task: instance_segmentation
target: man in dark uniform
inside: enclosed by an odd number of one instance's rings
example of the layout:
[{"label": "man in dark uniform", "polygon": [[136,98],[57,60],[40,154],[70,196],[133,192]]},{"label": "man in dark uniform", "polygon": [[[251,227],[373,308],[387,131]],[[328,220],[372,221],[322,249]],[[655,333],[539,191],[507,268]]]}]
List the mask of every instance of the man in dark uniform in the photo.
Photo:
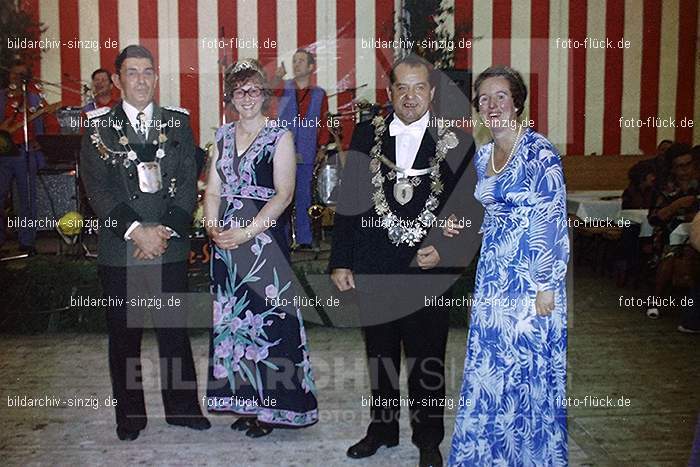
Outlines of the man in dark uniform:
[{"label": "man in dark uniform", "polygon": [[[401,404],[399,385],[402,343],[408,370],[408,397],[417,403],[409,406],[414,445],[420,449],[420,466],[442,466],[439,446],[444,436],[445,379],[444,362],[449,320],[449,307],[434,305],[447,291],[471,259],[478,245],[477,230],[481,223],[482,210],[473,196],[476,178],[471,159],[475,150],[472,139],[458,130],[447,128],[431,118],[430,105],[435,90],[433,68],[420,57],[409,56],[398,61],[392,68],[390,92],[394,113],[385,119],[380,117],[356,127],[347,157],[336,214],[330,263],[331,279],[341,292],[356,289],[369,367],[371,388],[370,411],[371,422],[363,439],[348,449],[347,454],[351,459],[372,456],[380,446],[395,446],[399,441],[399,408]],[[455,212],[459,222],[472,223],[465,231],[467,235],[455,243],[441,234],[444,215]],[[467,99],[462,95],[465,110],[469,108]],[[448,97],[440,101],[452,100],[457,97]]]},{"label": "man in dark uniform", "polygon": [[116,406],[117,436],[123,440],[135,440],[146,425],[146,414],[140,372],[140,350],[145,310],[151,310],[160,352],[161,388],[167,423],[204,431],[211,425],[202,415],[197,396],[196,376],[187,330],[186,307],[174,300],[185,298],[171,295],[188,291],[186,260],[189,250],[189,234],[196,197],[195,147],[187,112],[183,109],[157,106],[153,101],[157,77],[151,53],[145,47],[130,45],[121,52],[115,62],[116,73],[111,78],[122,93],[122,102],[111,109],[101,108],[88,113],[89,127],[82,141],[81,159],[83,180],[90,204],[100,219],[98,254],[98,273],[102,285],[107,313],[110,370]]}]

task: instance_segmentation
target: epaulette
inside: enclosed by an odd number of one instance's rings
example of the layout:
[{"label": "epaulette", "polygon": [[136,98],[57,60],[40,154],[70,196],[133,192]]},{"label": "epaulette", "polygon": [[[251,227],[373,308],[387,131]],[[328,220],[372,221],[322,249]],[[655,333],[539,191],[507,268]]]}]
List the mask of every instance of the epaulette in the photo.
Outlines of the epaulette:
[{"label": "epaulette", "polygon": [[111,108],[107,106],[103,107],[101,107],[91,111],[86,112],[87,117],[89,120],[98,117],[102,116],[110,112]]},{"label": "epaulette", "polygon": [[184,108],[175,106],[164,106],[161,108],[168,110],[178,112],[189,116],[189,114],[190,114],[188,110]]}]

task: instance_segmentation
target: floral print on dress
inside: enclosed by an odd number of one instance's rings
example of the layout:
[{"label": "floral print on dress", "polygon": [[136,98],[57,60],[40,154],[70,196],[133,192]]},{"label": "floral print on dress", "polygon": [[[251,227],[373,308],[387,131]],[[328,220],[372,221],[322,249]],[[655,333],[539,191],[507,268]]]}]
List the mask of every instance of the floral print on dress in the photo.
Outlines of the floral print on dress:
[{"label": "floral print on dress", "polygon": [[[478,180],[474,195],[486,207],[482,226],[483,240],[477,271],[474,297],[467,344],[464,375],[449,460],[451,466],[517,465],[530,466],[560,466],[568,463],[566,412],[563,402],[566,396],[567,320],[565,278],[569,254],[569,242],[566,218],[566,194],[561,163],[555,147],[539,133],[526,130],[509,164],[499,175],[487,176],[493,142],[480,148],[475,157]],[[549,317],[537,316],[533,301],[539,290],[555,291],[555,308]]]},{"label": "floral print on dress", "polygon": [[[275,226],[257,235],[250,241],[233,250],[224,250],[213,244],[213,256],[211,264],[211,292],[214,297],[210,379],[207,394],[214,404],[207,403],[209,410],[233,412],[242,415],[255,416],[261,421],[275,425],[306,426],[318,421],[318,413],[314,382],[301,312],[291,305],[297,288],[292,285],[293,272],[290,267],[284,222],[279,220]],[[216,168],[222,180],[221,198],[226,207],[220,222],[227,228],[244,228],[275,193],[273,185],[272,164],[276,146],[286,129],[265,127],[247,151],[239,157],[235,152],[235,124],[222,126],[216,134],[220,155]]]}]

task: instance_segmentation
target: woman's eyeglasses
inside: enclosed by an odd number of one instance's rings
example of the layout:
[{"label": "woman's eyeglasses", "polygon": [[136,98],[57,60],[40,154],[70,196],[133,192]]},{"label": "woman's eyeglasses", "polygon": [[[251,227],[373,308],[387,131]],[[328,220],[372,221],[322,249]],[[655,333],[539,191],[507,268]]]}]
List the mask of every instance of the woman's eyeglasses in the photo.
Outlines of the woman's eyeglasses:
[{"label": "woman's eyeglasses", "polygon": [[240,100],[244,98],[247,93],[251,98],[255,98],[259,97],[262,93],[262,89],[258,87],[252,87],[246,90],[238,88],[233,91],[233,97]]}]

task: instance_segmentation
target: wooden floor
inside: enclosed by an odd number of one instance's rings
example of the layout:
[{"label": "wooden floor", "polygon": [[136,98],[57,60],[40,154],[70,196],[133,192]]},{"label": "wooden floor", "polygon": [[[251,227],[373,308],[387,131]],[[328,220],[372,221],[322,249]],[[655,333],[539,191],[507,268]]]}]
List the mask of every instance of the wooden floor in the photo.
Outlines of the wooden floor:
[{"label": "wooden floor", "polygon": [[[368,394],[362,339],[357,329],[309,328],[308,338],[319,391],[321,422],[306,430],[276,430],[268,437],[254,441],[229,429],[230,416],[210,416],[214,427],[205,433],[167,426],[163,419],[158,384],[156,344],[150,333],[144,340],[144,379],[150,422],[138,440],[130,444],[116,440],[112,409],[103,403],[110,393],[105,335],[82,335],[0,336],[0,457],[5,465],[283,465],[416,466],[419,452],[411,443],[407,416],[404,412],[400,446],[382,450],[366,461],[347,460],[344,450],[362,436],[368,419],[367,409],[361,406],[361,396]],[[645,297],[643,293],[614,287],[611,280],[577,269],[574,282],[574,306],[570,311],[568,396],[581,402],[569,411],[570,465],[684,466],[687,462],[700,404],[700,337],[677,333],[678,313],[670,309],[659,321],[648,320],[639,309],[620,308],[619,295]],[[456,400],[461,382],[466,336],[464,328],[453,328],[450,333],[446,365],[448,396]],[[8,407],[16,396],[60,398],[64,405],[50,408]],[[201,334],[192,337],[200,382],[207,368],[208,336]],[[628,407],[585,407],[586,395],[589,401],[610,398],[616,403],[622,397],[629,401]],[[440,450],[447,457],[455,410],[448,410],[445,422],[447,434]],[[69,398],[97,398],[100,407],[69,407]]]}]

